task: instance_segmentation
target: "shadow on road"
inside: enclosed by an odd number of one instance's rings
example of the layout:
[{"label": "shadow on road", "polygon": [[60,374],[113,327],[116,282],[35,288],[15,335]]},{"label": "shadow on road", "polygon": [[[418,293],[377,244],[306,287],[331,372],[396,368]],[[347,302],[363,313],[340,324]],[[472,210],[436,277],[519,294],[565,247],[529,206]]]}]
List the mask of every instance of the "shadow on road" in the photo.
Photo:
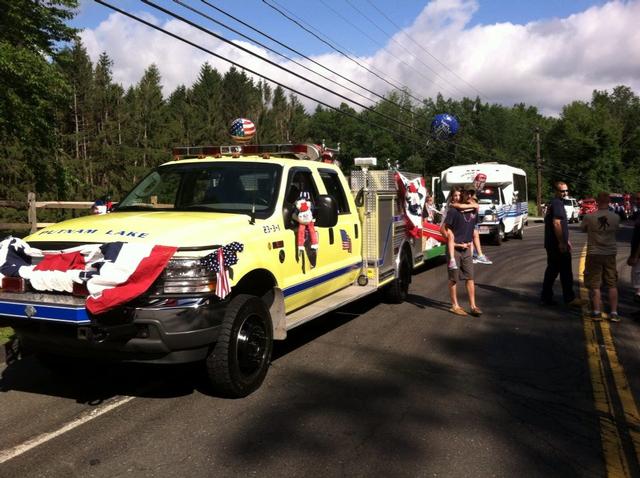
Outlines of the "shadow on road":
[{"label": "shadow on road", "polygon": [[[216,396],[206,382],[203,364],[163,365],[128,363],[101,363],[92,361],[81,364],[77,363],[67,370],[50,370],[32,354],[9,365],[3,372],[0,378],[0,392],[7,392],[12,390],[68,398],[80,403],[95,405],[115,396],[133,396],[157,398],[168,398],[188,395],[196,391],[207,395]],[[272,361],[276,361],[299,348],[355,319],[381,303],[379,295],[374,294],[328,314],[322,320],[312,321],[289,332],[287,340],[274,342]]]}]

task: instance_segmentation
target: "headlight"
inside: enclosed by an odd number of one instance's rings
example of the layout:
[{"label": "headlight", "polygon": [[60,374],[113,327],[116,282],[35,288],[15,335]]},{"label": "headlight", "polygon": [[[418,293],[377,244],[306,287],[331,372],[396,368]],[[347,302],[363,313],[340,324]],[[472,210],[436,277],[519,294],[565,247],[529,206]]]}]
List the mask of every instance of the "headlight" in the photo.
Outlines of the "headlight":
[{"label": "headlight", "polygon": [[494,221],[494,215],[490,214],[485,214],[484,218],[483,216],[483,221],[486,222],[490,222]]},{"label": "headlight", "polygon": [[200,263],[200,258],[172,258],[165,269],[164,275],[163,292],[169,294],[204,293],[215,291],[216,283],[215,274],[203,267]]}]

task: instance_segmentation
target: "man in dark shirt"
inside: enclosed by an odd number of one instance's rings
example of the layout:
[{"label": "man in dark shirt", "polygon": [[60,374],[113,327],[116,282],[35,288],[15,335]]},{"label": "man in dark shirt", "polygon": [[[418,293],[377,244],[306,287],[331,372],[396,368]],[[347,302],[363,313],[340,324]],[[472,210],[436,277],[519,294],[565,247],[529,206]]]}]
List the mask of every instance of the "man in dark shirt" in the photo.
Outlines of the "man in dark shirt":
[{"label": "man in dark shirt", "polygon": [[631,243],[631,249],[627,264],[632,267],[631,272],[631,282],[632,286],[635,290],[634,301],[640,303],[640,191],[635,193],[634,198],[635,198],[634,227]]},{"label": "man in dark shirt", "polygon": [[562,289],[564,302],[569,305],[576,306],[582,305],[582,301],[576,298],[573,288],[573,279],[571,257],[571,250],[566,213],[564,206],[563,198],[568,196],[568,185],[562,181],[554,183],[555,191],[555,197],[551,200],[544,219],[545,227],[544,246],[547,253],[547,265],[544,275],[541,297],[541,304],[546,305],[553,305],[553,285],[559,273]]},{"label": "man in dark shirt", "polygon": [[[473,278],[473,269],[472,246],[474,229],[477,222],[477,209],[466,210],[462,211],[451,206],[448,211],[442,227],[445,238],[447,230],[451,230],[454,236],[454,258],[458,268],[448,270],[448,284],[452,306],[450,311],[457,315],[467,315],[466,311],[459,305],[457,298],[457,291],[456,287],[458,280],[466,280],[466,288],[469,296],[470,310],[471,315],[480,316],[482,312],[475,303],[475,286]],[[467,202],[474,191],[464,191],[463,202]],[[453,259],[448,256],[448,260]]]}]

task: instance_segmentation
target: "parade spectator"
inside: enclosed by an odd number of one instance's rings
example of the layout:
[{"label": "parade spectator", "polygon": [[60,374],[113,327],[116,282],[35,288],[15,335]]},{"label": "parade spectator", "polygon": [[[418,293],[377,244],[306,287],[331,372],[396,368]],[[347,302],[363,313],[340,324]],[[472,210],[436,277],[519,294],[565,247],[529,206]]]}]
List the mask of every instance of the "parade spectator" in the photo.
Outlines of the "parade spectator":
[{"label": "parade spectator", "polygon": [[573,277],[571,259],[571,245],[569,241],[569,236],[566,212],[564,207],[563,198],[568,196],[569,189],[565,182],[556,182],[554,186],[555,190],[555,196],[550,202],[544,221],[545,225],[544,244],[547,254],[547,265],[544,275],[541,297],[541,305],[554,305],[553,294],[553,285],[559,273],[565,305],[582,306],[582,301],[576,298],[573,288]]},{"label": "parade spectator", "polygon": [[443,216],[443,221],[441,225],[441,231],[447,242],[447,247],[448,269],[451,270],[456,270],[458,266],[455,259],[455,243],[454,236],[451,230],[443,227],[452,205],[459,203],[462,193],[461,187],[453,186],[449,194],[447,202],[443,208],[442,214]]},{"label": "parade spectator", "polygon": [[618,277],[616,259],[617,250],[616,235],[620,222],[620,216],[609,210],[610,194],[602,191],[597,197],[598,211],[584,216],[581,226],[582,231],[587,232],[587,251],[584,275],[584,282],[589,291],[592,307],[591,316],[593,320],[601,320],[602,314],[601,288],[603,284],[608,288],[610,310],[609,319],[617,323],[620,319],[617,308],[618,304],[618,294],[617,283]]},{"label": "parade spectator", "polygon": [[635,204],[634,211],[634,227],[631,242],[631,250],[627,263],[631,268],[631,284],[635,291],[634,296],[634,301],[640,304],[640,191],[635,193],[634,200]]},{"label": "parade spectator", "polygon": [[[449,262],[454,261],[456,265],[456,269],[448,268],[448,284],[452,306],[449,311],[457,315],[466,316],[467,312],[459,305],[457,298],[457,282],[464,279],[469,298],[471,316],[479,316],[483,313],[477,306],[475,300],[475,286],[473,272],[472,249],[473,235],[477,219],[477,211],[474,207],[466,210],[460,210],[455,207],[450,207],[445,218],[442,228],[442,233],[446,238],[450,233],[453,237],[453,255],[448,246],[447,253]],[[456,195],[460,198],[460,191],[456,189],[455,194],[452,190],[452,202],[456,201]],[[468,200],[470,196],[469,192],[464,192],[464,201]]]},{"label": "parade spectator", "polygon": [[[473,235],[472,255],[473,263],[477,263],[489,265],[494,263],[483,253],[480,238],[478,225],[476,224]],[[459,201],[452,201],[449,207],[454,207],[463,212],[472,210],[479,211],[479,204],[476,197],[476,191],[472,189],[468,190],[464,196],[467,200]],[[449,248],[453,248],[453,236],[449,233],[447,239]],[[450,267],[454,269],[456,267]]]},{"label": "parade spectator", "polygon": [[435,205],[433,195],[429,195],[426,199],[424,211],[425,219],[430,223],[436,223],[438,219],[439,214],[440,214]]}]

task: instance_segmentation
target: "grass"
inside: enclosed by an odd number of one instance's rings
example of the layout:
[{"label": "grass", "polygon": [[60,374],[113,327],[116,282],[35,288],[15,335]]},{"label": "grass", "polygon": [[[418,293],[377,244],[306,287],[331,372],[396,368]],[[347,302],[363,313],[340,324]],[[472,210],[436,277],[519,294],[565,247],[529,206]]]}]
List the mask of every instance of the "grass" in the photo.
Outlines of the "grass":
[{"label": "grass", "polygon": [[7,342],[8,342],[11,337],[12,337],[14,333],[12,328],[6,327],[0,327],[0,345],[2,345]]}]

